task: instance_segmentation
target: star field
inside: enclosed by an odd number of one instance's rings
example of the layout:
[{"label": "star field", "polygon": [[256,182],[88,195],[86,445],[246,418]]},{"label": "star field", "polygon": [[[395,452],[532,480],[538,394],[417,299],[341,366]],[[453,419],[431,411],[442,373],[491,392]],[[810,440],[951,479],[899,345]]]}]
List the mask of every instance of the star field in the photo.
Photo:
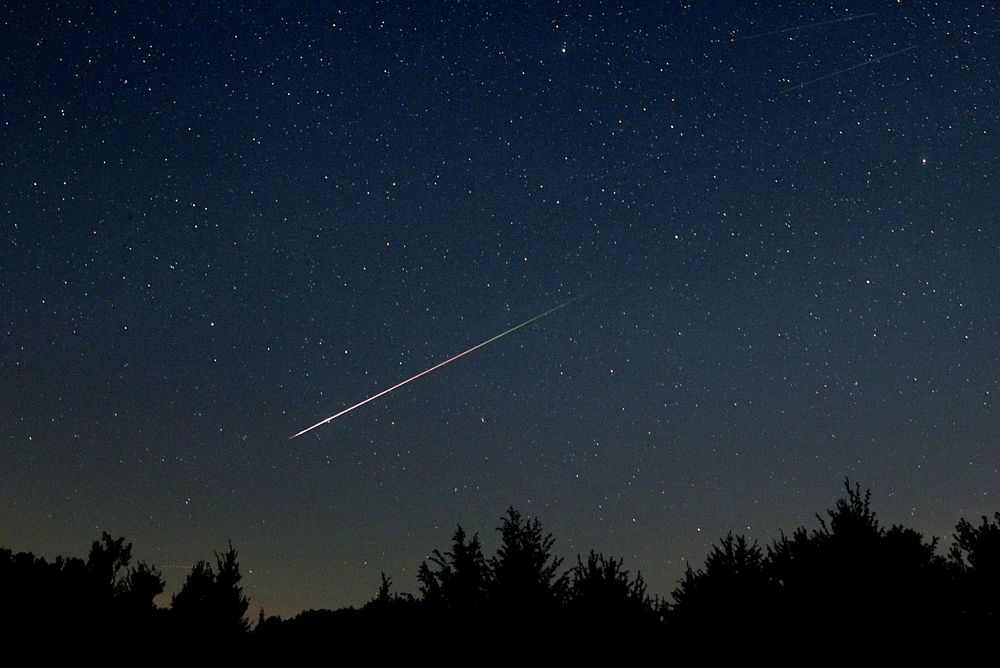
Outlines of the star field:
[{"label": "star field", "polygon": [[[959,8],[927,2],[779,3],[669,2],[646,8],[608,2],[516,3],[65,3],[52,1],[10,11],[0,22],[0,344],[0,545],[47,555],[82,555],[103,530],[134,542],[136,556],[164,568],[170,594],[193,563],[232,543],[239,551],[252,608],[280,614],[360,604],[373,597],[383,570],[405,591],[416,592],[415,569],[434,547],[445,548],[457,522],[494,549],[498,519],[510,505],[538,518],[568,559],[592,548],[624,559],[661,596],[730,529],[765,542],[833,505],[847,476],[871,489],[878,516],[948,540],[956,521],[1000,510],[998,426],[1000,296],[998,14],[989,4]],[[294,441],[291,434],[584,292],[581,300]]]}]

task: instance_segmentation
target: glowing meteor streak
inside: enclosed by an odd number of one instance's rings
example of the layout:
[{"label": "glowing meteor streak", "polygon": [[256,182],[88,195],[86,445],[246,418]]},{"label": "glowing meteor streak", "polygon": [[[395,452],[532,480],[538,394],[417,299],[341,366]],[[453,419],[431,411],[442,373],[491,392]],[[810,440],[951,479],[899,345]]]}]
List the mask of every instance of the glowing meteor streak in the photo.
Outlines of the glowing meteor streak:
[{"label": "glowing meteor streak", "polygon": [[296,438],[308,432],[332,421],[419,378],[432,372],[499,339],[548,315],[567,306],[585,295],[580,295],[569,300],[495,336],[477,345],[447,359],[362,401],[331,416],[293,435],[289,440]]},{"label": "glowing meteor streak", "polygon": [[850,16],[834,19],[782,29],[764,33],[760,33],[739,37],[733,38],[732,41],[740,41],[776,35],[790,32],[794,32],[827,25],[875,16],[878,12],[873,12],[860,15]]},{"label": "glowing meteor streak", "polygon": [[785,93],[799,89],[822,80],[866,66],[909,51],[915,49],[917,45],[913,45],[863,62],[822,76],[784,89],[780,92]]}]

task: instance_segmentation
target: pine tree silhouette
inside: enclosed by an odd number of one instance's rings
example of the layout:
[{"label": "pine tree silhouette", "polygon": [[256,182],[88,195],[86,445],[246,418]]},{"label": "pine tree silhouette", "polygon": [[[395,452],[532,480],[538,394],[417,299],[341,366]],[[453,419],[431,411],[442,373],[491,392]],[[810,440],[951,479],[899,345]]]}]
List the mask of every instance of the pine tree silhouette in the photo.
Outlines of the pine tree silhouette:
[{"label": "pine tree silhouette", "polygon": [[567,589],[568,574],[557,575],[563,560],[552,555],[554,540],[551,534],[543,534],[539,520],[523,519],[518,511],[511,506],[497,529],[501,534],[503,542],[490,562],[492,577],[490,591],[491,603],[498,614],[511,618],[543,615],[555,608],[564,601]]},{"label": "pine tree silhouette", "polygon": [[427,562],[422,563],[418,571],[418,578],[423,599],[429,605],[442,607],[455,611],[469,610],[485,605],[490,581],[490,571],[482,552],[478,536],[474,535],[471,540],[466,541],[466,532],[458,525],[453,538],[452,550],[443,554],[435,548],[429,560],[435,568],[431,568]]}]

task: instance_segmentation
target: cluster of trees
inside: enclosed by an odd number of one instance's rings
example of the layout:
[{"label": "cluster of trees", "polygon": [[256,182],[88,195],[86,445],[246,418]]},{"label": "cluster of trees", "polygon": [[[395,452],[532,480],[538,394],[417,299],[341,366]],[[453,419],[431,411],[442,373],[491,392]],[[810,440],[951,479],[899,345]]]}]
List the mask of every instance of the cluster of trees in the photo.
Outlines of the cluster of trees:
[{"label": "cluster of trees", "polygon": [[1000,511],[992,524],[985,516],[978,527],[963,519],[957,525],[953,544],[945,556],[937,553],[938,539],[925,540],[919,532],[903,526],[882,527],[870,506],[870,494],[846,483],[847,497],[839,500],[812,532],[800,527],[789,536],[784,534],[764,548],[742,536],[729,535],[712,548],[702,569],[689,569],[674,592],[669,619],[674,630],[692,637],[720,631],[731,637],[758,638],[776,630],[810,644],[819,632],[837,631],[842,643],[858,642],[867,637],[906,639],[939,638],[995,629],[1000,610]]},{"label": "cluster of trees", "polygon": [[104,533],[101,540],[94,542],[87,560],[58,557],[52,564],[27,552],[13,553],[8,549],[0,549],[0,608],[5,628],[16,634],[46,628],[63,632],[73,629],[83,634],[92,631],[99,623],[108,622],[122,628],[138,628],[157,612],[152,600],[165,589],[160,573],[141,562],[132,567],[131,545]]},{"label": "cluster of trees", "polygon": [[374,642],[387,637],[404,646],[420,647],[446,630],[450,652],[497,646],[497,635],[509,635],[513,643],[525,630],[544,628],[551,632],[570,627],[602,633],[653,633],[662,625],[660,601],[649,596],[641,575],[631,576],[620,561],[591,551],[585,561],[579,557],[575,566],[563,572],[563,560],[553,554],[554,538],[543,531],[539,520],[524,517],[512,507],[500,521],[501,544],[493,558],[485,558],[478,535],[469,536],[460,525],[454,533],[450,551],[434,550],[418,570],[419,596],[392,592],[392,579],[383,575],[376,597],[360,609],[308,610],[289,620],[262,617],[253,633],[262,646],[322,646],[334,639],[352,643],[362,638]]},{"label": "cluster of trees", "polygon": [[106,636],[109,629],[115,629],[117,644],[146,646],[166,630],[183,633],[186,638],[212,642],[239,638],[251,629],[246,617],[249,601],[242,591],[237,551],[230,544],[228,552],[216,555],[217,570],[204,560],[194,566],[180,591],[172,596],[171,606],[167,609],[157,607],[153,601],[166,588],[161,572],[141,561],[132,566],[132,544],[103,532],[100,540],[94,542],[87,559],[57,557],[52,563],[27,551],[16,553],[0,547],[0,625],[15,638],[20,632],[29,637],[43,630],[61,639],[87,639]]},{"label": "cluster of trees", "polygon": [[191,638],[261,649],[389,639],[420,644],[447,628],[452,648],[494,646],[499,633],[514,642],[525,629],[546,629],[554,638],[572,636],[579,647],[668,638],[719,651],[769,639],[787,649],[812,644],[818,635],[836,632],[840,649],[879,637],[898,640],[993,631],[1000,613],[1000,512],[976,525],[963,519],[958,523],[950,551],[939,555],[936,538],[927,542],[917,531],[901,526],[883,527],[870,507],[870,494],[847,484],[845,494],[811,532],[803,526],[763,547],[741,535],[730,534],[713,546],[702,568],[689,567],[668,602],[649,595],[641,574],[631,575],[620,560],[592,552],[567,570],[554,552],[553,536],[511,507],[500,523],[501,545],[493,557],[485,557],[477,533],[470,537],[459,525],[448,551],[434,550],[418,570],[419,596],[394,592],[385,574],[375,598],[360,609],[308,610],[288,620],[260,615],[256,625],[249,624],[236,550],[215,555],[215,567],[205,561],[196,564],[166,610],[152,604],[165,587],[159,572],[142,562],[131,565],[131,545],[105,534],[93,544],[88,560],[57,558],[52,564],[28,554],[0,550],[0,603],[8,629],[29,631],[43,625],[91,634],[110,625],[139,640],[165,627]]},{"label": "cluster of trees", "polygon": [[551,534],[543,533],[539,520],[524,519],[516,509],[510,508],[497,529],[501,534],[501,545],[491,559],[485,560],[477,534],[470,539],[460,525],[454,533],[452,550],[442,553],[436,548],[428,560],[419,566],[420,602],[427,610],[441,614],[451,614],[457,619],[466,619],[477,613],[490,616],[496,621],[511,619],[521,623],[526,617],[551,619],[560,615],[573,618],[576,623],[585,623],[597,617],[606,617],[602,622],[633,626],[653,623],[659,619],[662,606],[659,600],[649,596],[641,574],[631,578],[622,561],[591,551],[585,562],[578,554],[576,565],[564,572],[560,572],[564,560],[553,555],[554,540]]}]

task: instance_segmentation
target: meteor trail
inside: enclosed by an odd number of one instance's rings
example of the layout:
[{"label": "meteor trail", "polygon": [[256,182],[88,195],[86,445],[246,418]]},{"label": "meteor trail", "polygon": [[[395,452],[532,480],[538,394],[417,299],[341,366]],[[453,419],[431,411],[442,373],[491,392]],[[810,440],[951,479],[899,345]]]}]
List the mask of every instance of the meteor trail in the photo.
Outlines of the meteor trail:
[{"label": "meteor trail", "polygon": [[552,313],[565,307],[584,296],[580,295],[569,300],[491,338],[445,360],[364,400],[329,417],[293,435],[289,440],[296,438],[331,421],[403,386],[452,362],[513,332]]},{"label": "meteor trail", "polygon": [[916,44],[909,47],[892,52],[834,72],[822,76],[784,89],[780,92],[785,93],[802,88],[809,85],[828,78],[874,63],[878,62],[897,55],[907,52],[916,48]]},{"label": "meteor trail", "polygon": [[876,12],[866,14],[850,16],[787,28],[764,33],[760,33],[734,38],[730,41],[740,41],[776,35],[791,32],[799,31],[821,26],[875,16]]}]

